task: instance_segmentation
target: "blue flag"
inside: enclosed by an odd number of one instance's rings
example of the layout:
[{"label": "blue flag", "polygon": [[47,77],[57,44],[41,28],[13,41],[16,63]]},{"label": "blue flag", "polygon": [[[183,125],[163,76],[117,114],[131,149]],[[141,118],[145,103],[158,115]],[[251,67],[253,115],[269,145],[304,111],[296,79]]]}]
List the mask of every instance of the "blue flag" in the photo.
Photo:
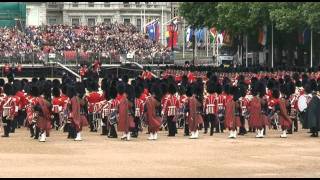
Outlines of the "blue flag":
[{"label": "blue flag", "polygon": [[158,21],[156,21],[146,26],[146,31],[148,34],[149,39],[153,40],[154,41],[158,41],[159,37],[159,25]]}]

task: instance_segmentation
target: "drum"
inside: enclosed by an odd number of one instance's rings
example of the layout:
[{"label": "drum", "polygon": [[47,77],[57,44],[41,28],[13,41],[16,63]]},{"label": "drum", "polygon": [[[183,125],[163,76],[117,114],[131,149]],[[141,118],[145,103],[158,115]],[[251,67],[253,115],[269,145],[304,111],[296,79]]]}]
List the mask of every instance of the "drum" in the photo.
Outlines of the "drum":
[{"label": "drum", "polygon": [[213,104],[208,104],[206,107],[206,114],[214,114],[214,109],[215,105]]},{"label": "drum", "polygon": [[168,116],[175,116],[176,114],[176,106],[169,106],[168,109]]},{"label": "drum", "polygon": [[114,111],[110,113],[109,120],[110,125],[114,125],[117,124],[117,118],[118,120],[117,113],[118,112]]}]

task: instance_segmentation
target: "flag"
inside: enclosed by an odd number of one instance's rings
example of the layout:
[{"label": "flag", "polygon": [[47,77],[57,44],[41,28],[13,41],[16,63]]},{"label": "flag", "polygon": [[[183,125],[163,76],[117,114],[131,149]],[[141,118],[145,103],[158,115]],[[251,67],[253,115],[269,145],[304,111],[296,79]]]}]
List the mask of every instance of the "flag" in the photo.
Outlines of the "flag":
[{"label": "flag", "polygon": [[260,45],[265,46],[266,46],[267,40],[267,26],[265,25],[261,28],[260,28],[259,32],[259,36],[258,41]]},{"label": "flag", "polygon": [[186,34],[186,42],[191,42],[192,40],[193,29],[192,29],[190,25],[187,29]]},{"label": "flag", "polygon": [[154,21],[154,22],[146,26],[146,31],[148,35],[149,39],[153,40],[154,41],[159,41],[160,30],[158,21]]},{"label": "flag", "polygon": [[204,38],[205,33],[203,32],[205,32],[204,28],[199,28],[201,29],[196,30],[195,34],[197,42],[198,43],[203,43],[204,41],[205,36]]},{"label": "flag", "polygon": [[311,37],[310,30],[306,28],[305,28],[303,32],[299,33],[298,39],[299,43],[299,44],[306,45],[310,40],[310,35]]},{"label": "flag", "polygon": [[169,36],[167,39],[167,47],[172,47],[172,43],[174,47],[177,47],[178,37],[178,24],[172,23],[171,24],[167,26],[167,33]]},{"label": "flag", "polygon": [[210,30],[210,43],[212,46],[214,42],[215,43],[217,35],[217,31],[215,27],[211,28],[210,28],[209,32]]}]

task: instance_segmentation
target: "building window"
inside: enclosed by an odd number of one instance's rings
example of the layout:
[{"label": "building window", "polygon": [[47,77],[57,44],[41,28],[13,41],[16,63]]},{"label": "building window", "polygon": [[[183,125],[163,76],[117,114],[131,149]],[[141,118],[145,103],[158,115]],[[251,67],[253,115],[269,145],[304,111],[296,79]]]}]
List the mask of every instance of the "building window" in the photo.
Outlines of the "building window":
[{"label": "building window", "polygon": [[72,2],[72,7],[78,7],[78,2]]},{"label": "building window", "polygon": [[80,24],[80,22],[79,18],[72,18],[72,23],[73,27],[75,24],[76,26]]},{"label": "building window", "polygon": [[151,6],[149,2],[145,2],[145,3],[147,7],[148,8],[152,7]]},{"label": "building window", "polygon": [[57,8],[57,2],[49,2],[48,5],[49,8]]},{"label": "building window", "polygon": [[88,26],[95,26],[95,18],[88,18]]},{"label": "building window", "polygon": [[94,7],[94,2],[88,2],[88,7]]},{"label": "building window", "polygon": [[104,2],[104,7],[110,7],[110,2]]},{"label": "building window", "polygon": [[55,18],[49,18],[48,21],[49,24],[52,25],[57,24],[57,19]]},{"label": "building window", "polygon": [[178,15],[178,9],[179,8],[175,7],[173,9],[173,17],[179,16]]},{"label": "building window", "polygon": [[124,24],[130,24],[130,19],[129,18],[125,18],[124,20]]},{"label": "building window", "polygon": [[111,19],[109,18],[104,18],[104,23],[109,24],[107,23],[111,23]]},{"label": "building window", "polygon": [[141,29],[141,19],[139,19],[141,18],[137,19],[137,25],[136,23],[137,29],[140,33]]},{"label": "building window", "polygon": [[124,7],[130,7],[130,6],[129,2],[123,2]]}]

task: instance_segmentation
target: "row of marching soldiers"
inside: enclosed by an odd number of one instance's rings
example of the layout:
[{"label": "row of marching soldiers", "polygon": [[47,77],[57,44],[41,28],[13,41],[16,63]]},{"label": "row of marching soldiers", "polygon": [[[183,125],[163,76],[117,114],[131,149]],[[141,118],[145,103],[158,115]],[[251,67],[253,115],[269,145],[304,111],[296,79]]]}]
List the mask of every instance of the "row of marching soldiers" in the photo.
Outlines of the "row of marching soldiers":
[{"label": "row of marching soldiers", "polygon": [[[303,86],[305,91],[309,92],[308,87],[319,89],[314,81],[304,80],[309,77],[302,77],[302,83],[298,76],[292,78],[288,76],[278,79],[253,77],[248,85],[243,76],[237,77],[236,81],[227,77],[221,79],[214,75],[208,75],[208,81],[204,83],[201,77],[191,82],[185,76],[178,85],[172,76],[162,79],[145,79],[138,77],[129,83],[128,76],[123,76],[119,81],[118,77],[110,77],[102,79],[100,92],[98,81],[91,79],[77,82],[70,78],[63,79],[61,84],[59,80],[49,80],[33,78],[31,82],[27,80],[11,80],[5,84],[4,79],[0,80],[1,92],[0,110],[2,115],[2,124],[4,128],[4,137],[9,137],[9,133],[13,133],[17,127],[26,126],[30,129],[31,137],[42,142],[46,141],[52,128],[61,129],[68,133],[68,137],[78,141],[82,140],[81,133],[83,127],[89,125],[91,133],[102,129],[102,135],[106,135],[110,138],[118,138],[117,132],[122,132],[121,140],[128,140],[137,136],[147,126],[148,140],[154,140],[158,139],[158,133],[163,127],[168,130],[168,137],[174,136],[178,133],[177,126],[183,124],[184,135],[194,139],[199,138],[199,130],[204,129],[205,134],[210,127],[210,134],[228,129],[230,133],[229,138],[236,138],[238,131],[240,135],[247,134],[246,123],[248,121],[249,131],[256,132],[256,137],[261,138],[265,136],[267,128],[273,125],[277,128],[281,128],[282,132],[280,137],[285,138],[287,134],[298,130],[297,111],[301,111],[304,128],[309,127],[308,123],[314,112],[302,105],[303,88],[295,88]],[[313,137],[317,135],[319,127],[316,125],[311,127]]]}]

